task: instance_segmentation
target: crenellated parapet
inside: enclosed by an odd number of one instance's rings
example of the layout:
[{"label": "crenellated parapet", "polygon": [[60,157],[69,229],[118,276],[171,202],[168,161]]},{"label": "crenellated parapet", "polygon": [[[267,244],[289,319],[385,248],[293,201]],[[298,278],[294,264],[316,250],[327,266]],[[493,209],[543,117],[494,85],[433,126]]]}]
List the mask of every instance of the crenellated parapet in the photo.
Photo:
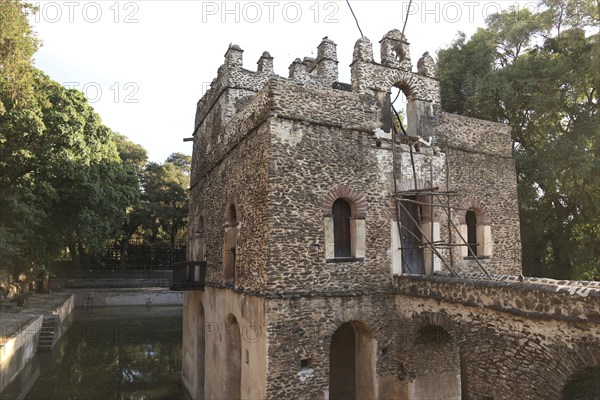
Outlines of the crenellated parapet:
[{"label": "crenellated parapet", "polygon": [[[240,92],[233,96],[238,98],[258,92],[273,74],[273,59],[268,52],[264,52],[257,63],[258,66],[257,71],[251,71],[243,68],[243,50],[237,45],[230,45],[224,57],[224,62],[218,69],[217,76],[211,83],[210,87],[204,95],[198,102],[195,123],[195,133],[204,121],[207,115],[213,108],[216,102],[220,100],[225,90],[232,90]],[[230,109],[226,114],[225,122],[231,119],[235,113],[235,108],[232,103]],[[235,102],[235,100],[229,99],[231,101]]]},{"label": "crenellated parapet", "polygon": [[[313,85],[317,91],[319,87],[348,91],[374,98],[381,109],[379,120],[383,121],[389,117],[386,105],[392,87],[396,87],[404,91],[409,101],[409,120],[415,122],[409,127],[409,134],[425,136],[430,132],[423,129],[426,120],[440,110],[439,82],[435,77],[435,61],[426,53],[418,62],[418,72],[412,72],[409,43],[399,30],[392,30],[381,39],[381,63],[374,62],[372,42],[367,38],[361,38],[356,42],[351,69],[352,75],[351,86],[338,82],[338,63],[336,44],[326,36],[318,46],[316,58],[307,57],[297,58],[290,64],[288,78],[292,82],[302,85]],[[225,59],[209,89],[198,103],[195,124],[195,134],[210,112],[219,111],[221,116],[216,120],[223,126],[228,123],[244,104],[264,86],[269,79],[278,76],[274,73],[273,58],[268,52],[264,52],[258,60],[256,71],[251,71],[243,68],[243,51],[238,45],[230,45],[225,55]]]},{"label": "crenellated parapet", "polygon": [[425,52],[418,62],[417,65],[418,74],[429,77],[434,78],[436,77],[437,67],[433,58],[429,54],[429,52]]},{"label": "crenellated parapet", "polygon": [[289,67],[289,78],[297,82],[309,82],[310,78],[307,69],[307,64],[303,63],[299,58],[296,58],[293,63]]},{"label": "crenellated parapet", "polygon": [[310,72],[317,80],[325,86],[330,86],[338,80],[338,65],[336,45],[332,40],[328,39],[328,37],[324,37],[318,48],[318,54]]},{"label": "crenellated parapet", "polygon": [[270,53],[266,51],[265,50],[257,63],[257,72],[261,73],[274,74],[273,65],[273,57],[271,57]]},{"label": "crenellated parapet", "polygon": [[417,65],[427,65],[427,68],[420,68],[418,72],[412,72],[412,65],[410,59],[409,44],[398,30],[392,30],[381,40],[381,63],[376,63],[373,58],[373,47],[371,41],[364,37],[358,40],[355,44],[351,67],[352,79],[352,91],[363,94],[373,94],[379,92],[389,92],[393,86],[404,91],[408,99],[429,102],[436,112],[441,106],[439,82],[435,77],[435,64],[427,52],[419,61]]},{"label": "crenellated parapet", "polygon": [[[268,52],[264,51],[257,63],[257,71],[251,71],[243,68],[243,54],[244,50],[237,45],[233,44],[229,46],[224,58],[224,62],[218,70],[217,77],[211,82],[210,87],[197,104],[194,135],[198,132],[200,125],[204,123],[209,113],[213,111],[216,106],[220,106],[221,116],[220,121],[223,126],[230,121],[240,108],[240,99],[247,98],[257,93],[266,83],[270,78],[275,77],[273,58]],[[300,84],[309,84],[331,88],[338,80],[338,65],[336,45],[332,40],[325,37],[319,45],[316,58],[306,57],[302,60],[298,58],[293,61],[289,68],[289,79]]]},{"label": "crenellated parapet", "polygon": [[380,42],[381,60],[381,64],[389,67],[403,69],[411,72],[412,67],[410,55],[410,45],[403,34],[399,30],[395,29],[387,33]]}]

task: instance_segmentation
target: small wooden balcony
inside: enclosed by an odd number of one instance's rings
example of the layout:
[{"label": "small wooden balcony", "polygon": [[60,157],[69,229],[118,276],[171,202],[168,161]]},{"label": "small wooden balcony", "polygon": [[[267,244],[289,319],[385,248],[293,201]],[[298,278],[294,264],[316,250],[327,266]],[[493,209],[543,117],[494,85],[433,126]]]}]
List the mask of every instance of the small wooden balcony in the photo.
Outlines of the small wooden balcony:
[{"label": "small wooden balcony", "polygon": [[204,290],[207,261],[188,261],[186,262],[181,262],[173,264],[173,270],[172,283],[170,290],[176,291],[199,290]]}]

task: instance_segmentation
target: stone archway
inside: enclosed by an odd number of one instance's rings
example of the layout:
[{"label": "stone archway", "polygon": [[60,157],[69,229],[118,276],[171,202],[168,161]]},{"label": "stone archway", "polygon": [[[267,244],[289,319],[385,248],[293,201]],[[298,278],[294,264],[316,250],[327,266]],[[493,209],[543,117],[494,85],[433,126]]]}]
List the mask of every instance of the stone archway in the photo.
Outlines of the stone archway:
[{"label": "stone archway", "polygon": [[331,339],[330,356],[329,393],[329,400],[344,399],[371,399],[375,397],[375,349],[374,340],[370,331],[364,323],[353,321],[344,323],[336,330]]},{"label": "stone archway", "polygon": [[462,396],[461,369],[461,361],[459,349],[448,332],[443,328],[437,325],[427,325],[420,328],[416,336],[413,349],[413,363],[416,375],[413,385],[411,398],[418,399],[429,399],[460,400]]},{"label": "stone archway", "polygon": [[225,322],[225,369],[225,381],[223,398],[234,400],[241,399],[241,376],[242,356],[241,335],[239,325],[235,316],[229,314]]}]

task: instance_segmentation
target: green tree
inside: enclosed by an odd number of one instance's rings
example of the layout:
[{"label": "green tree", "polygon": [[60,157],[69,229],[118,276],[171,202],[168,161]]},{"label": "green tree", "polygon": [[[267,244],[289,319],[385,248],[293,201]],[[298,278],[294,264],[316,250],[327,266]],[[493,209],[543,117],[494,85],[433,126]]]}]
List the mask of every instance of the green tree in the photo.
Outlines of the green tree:
[{"label": "green tree", "polygon": [[101,251],[109,237],[114,235],[139,195],[139,186],[134,169],[123,164],[118,154],[115,142],[119,137],[103,124],[80,91],[66,89],[32,66],[32,57],[39,45],[26,17],[36,9],[17,0],[7,0],[0,3],[0,170],[0,244],[1,266],[18,270],[31,265],[45,265],[67,249],[76,264],[82,256],[86,262],[90,255]]},{"label": "green tree", "polygon": [[26,17],[36,10],[31,4],[23,3],[19,0],[3,0],[0,4],[0,116],[32,97],[33,93],[32,86],[34,71],[32,64],[32,58],[39,46],[39,42],[32,30]]},{"label": "green tree", "polygon": [[0,136],[3,142],[0,148],[0,164],[2,168],[0,206],[3,210],[0,220],[4,256],[13,267],[20,259],[42,264],[57,256],[67,247],[74,262],[78,265],[82,256],[87,264],[90,254],[101,251],[107,238],[113,234],[126,215],[126,210],[137,197],[138,185],[134,172],[126,169],[119,158],[112,131],[102,124],[99,117],[88,104],[83,94],[76,90],[68,90],[39,71],[34,76],[35,98],[24,107],[13,107],[1,117]]},{"label": "green tree", "polygon": [[521,219],[521,230],[525,274],[561,278],[600,279],[600,190],[598,177],[600,173],[600,138],[598,109],[599,57],[598,10],[591,1],[572,1],[550,0],[541,3],[541,11],[536,13],[513,9],[488,17],[486,29],[479,29],[468,42],[462,34],[450,48],[439,52],[438,75],[441,81],[443,108],[447,111],[507,123],[512,127],[513,148],[517,164]]},{"label": "green tree", "polygon": [[[21,252],[21,244],[35,234],[34,223],[42,214],[37,208],[31,206],[39,192],[45,193],[46,189],[20,178],[27,173],[28,151],[15,152],[16,162],[8,168],[8,157],[14,153],[8,149],[12,146],[12,133],[15,128],[28,129],[30,137],[34,137],[40,133],[42,124],[38,114],[24,107],[34,99],[34,69],[32,65],[32,57],[40,44],[30,27],[26,16],[33,11],[33,7],[16,0],[0,1],[0,212],[0,265],[13,265]],[[9,188],[18,186],[20,195]]]},{"label": "green tree", "polygon": [[123,136],[118,136],[117,143],[119,154],[124,164],[136,173],[139,184],[139,196],[136,202],[127,211],[127,217],[123,223],[119,234],[114,237],[119,242],[121,257],[121,269],[126,267],[128,247],[132,238],[137,238],[148,244],[158,243],[168,241],[172,249],[184,236],[188,215],[188,193],[191,157],[181,153],[174,153],[169,156],[164,163],[148,162],[146,151],[140,146],[133,143]]},{"label": "green tree", "polygon": [[142,184],[143,183],[148,161],[147,152],[141,145],[131,142],[125,135],[116,134],[115,140],[120,158],[125,166],[135,177],[138,189],[136,199],[126,211],[126,217],[122,224],[121,229],[114,238],[120,244],[120,267],[125,268],[127,263],[129,242],[134,235],[142,226],[151,224],[152,220],[151,212],[147,201],[144,196]]},{"label": "green tree", "polygon": [[152,233],[151,240],[156,240],[161,236],[168,240],[173,248],[178,236],[183,232],[187,223],[189,202],[188,200],[189,176],[191,157],[180,153],[174,153],[162,164],[148,163],[144,186],[144,196],[153,215],[153,225],[147,227]]}]

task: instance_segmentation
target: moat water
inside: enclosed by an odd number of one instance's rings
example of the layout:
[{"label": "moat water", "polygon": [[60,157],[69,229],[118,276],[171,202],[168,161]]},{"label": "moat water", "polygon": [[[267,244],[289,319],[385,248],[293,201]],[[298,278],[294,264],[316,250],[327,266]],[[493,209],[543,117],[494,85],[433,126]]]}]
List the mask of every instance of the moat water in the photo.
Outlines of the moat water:
[{"label": "moat water", "polygon": [[182,310],[181,306],[113,307],[75,308],[70,326],[51,352],[38,352],[17,379],[0,395],[0,399],[88,400],[131,399],[139,400],[162,399],[183,399],[185,395],[181,380]]}]

